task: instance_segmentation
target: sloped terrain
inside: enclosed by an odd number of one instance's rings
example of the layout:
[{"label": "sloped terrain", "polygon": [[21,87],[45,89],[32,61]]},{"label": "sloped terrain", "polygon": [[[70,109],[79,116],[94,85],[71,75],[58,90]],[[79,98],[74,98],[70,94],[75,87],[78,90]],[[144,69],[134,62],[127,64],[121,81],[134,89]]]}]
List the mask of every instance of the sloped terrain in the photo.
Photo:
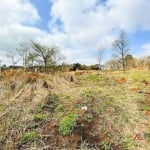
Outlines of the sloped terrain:
[{"label": "sloped terrain", "polygon": [[59,73],[54,75],[48,75],[33,73],[29,73],[19,70],[16,72],[4,72],[2,75],[2,79],[0,82],[0,147],[3,149],[44,149],[84,149],[117,150],[146,150],[150,149],[150,78],[150,73],[148,72],[134,71],[123,74],[120,72],[100,72],[99,74],[96,72]]}]

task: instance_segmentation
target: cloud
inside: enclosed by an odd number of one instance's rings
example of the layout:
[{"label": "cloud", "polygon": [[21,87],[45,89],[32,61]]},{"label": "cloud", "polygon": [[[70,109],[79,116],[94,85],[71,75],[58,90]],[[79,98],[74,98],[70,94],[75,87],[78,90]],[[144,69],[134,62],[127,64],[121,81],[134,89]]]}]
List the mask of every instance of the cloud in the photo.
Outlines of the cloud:
[{"label": "cloud", "polygon": [[150,1],[148,0],[123,0],[108,0],[108,4],[107,4],[109,8],[110,8],[109,13],[112,18],[114,18],[114,21],[122,28],[126,29],[128,31],[133,32],[140,29],[141,30],[150,30],[150,13],[148,13],[148,12],[150,8]]},{"label": "cloud", "polygon": [[39,16],[37,11],[35,7],[27,0],[1,0],[0,11],[0,25],[5,25],[18,23],[33,24],[40,19],[40,16]]},{"label": "cloud", "polygon": [[6,54],[10,52],[14,53],[15,55],[15,50],[18,46],[18,43],[22,41],[27,41],[31,39],[35,39],[38,36],[44,36],[44,32],[33,26],[40,21],[40,17],[36,8],[27,0],[10,0],[12,1],[6,0],[1,0],[0,9],[0,54],[1,55],[0,58],[1,59],[3,64],[10,64],[10,63],[7,57],[6,59]]},{"label": "cloud", "polygon": [[[120,0],[108,0],[103,3],[97,0],[52,0],[52,8],[50,13],[52,18],[49,25],[49,26],[55,38],[55,35],[59,36],[63,33],[65,35],[65,39],[68,40],[66,47],[67,47],[69,42],[69,48],[73,50],[68,51],[70,58],[71,56],[77,57],[77,55],[74,55],[76,50],[80,57],[82,53],[82,61],[86,61],[83,54],[87,53],[91,50],[92,51],[102,46],[107,48],[111,48],[112,43],[116,37],[116,33],[123,27],[127,32],[134,33],[140,30],[150,30],[150,14],[147,12],[150,8],[150,1],[144,0],[131,0],[133,1],[127,0],[124,1]],[[59,28],[61,24],[61,29]],[[71,58],[74,60],[76,58]],[[60,23],[58,26],[58,22]],[[64,46],[65,48],[65,43]]]},{"label": "cloud", "polygon": [[[88,53],[90,51],[94,51],[103,45],[105,47],[110,48],[115,36],[113,29],[114,27],[115,29],[115,24],[110,16],[109,17],[108,9],[105,5],[98,4],[98,0],[82,0],[84,1],[76,0],[56,0],[58,1],[53,1],[52,0],[53,4],[51,11],[51,15],[52,19],[50,22],[49,26],[53,34],[53,36],[58,35],[64,33],[65,37],[68,42],[63,42],[67,44],[63,46],[70,49],[67,53],[71,53],[74,58],[72,58],[72,62],[76,60],[78,56],[73,54],[77,52],[80,57],[82,57],[82,62],[86,61],[88,59],[86,59],[84,54]],[[58,25],[58,21],[61,22],[61,30],[59,30]]]},{"label": "cloud", "polygon": [[[49,27],[49,31],[44,31],[36,26],[39,22],[41,18],[37,9],[33,4],[31,0],[1,0],[0,11],[0,52],[14,51],[17,46],[18,48],[18,43],[22,41],[34,40],[49,46],[59,46],[62,52],[67,58],[67,62],[72,63],[78,61],[84,63],[96,63],[97,59],[96,54],[99,47],[106,47],[107,49],[111,49],[112,43],[116,37],[120,29],[123,28],[132,35],[140,30],[143,31],[150,31],[150,13],[148,12],[150,9],[150,1],[146,0],[105,0],[107,1],[98,0],[49,0],[51,5]],[[145,48],[141,49],[147,54],[148,50]]]},{"label": "cloud", "polygon": [[146,43],[141,46],[143,53],[143,54],[148,55],[150,56],[150,43]]}]

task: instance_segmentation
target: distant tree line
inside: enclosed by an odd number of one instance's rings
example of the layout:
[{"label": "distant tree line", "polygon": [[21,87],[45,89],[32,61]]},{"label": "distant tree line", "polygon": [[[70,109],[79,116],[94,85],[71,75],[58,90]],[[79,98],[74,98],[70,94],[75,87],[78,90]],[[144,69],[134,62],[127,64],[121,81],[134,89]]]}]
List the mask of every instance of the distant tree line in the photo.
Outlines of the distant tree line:
[{"label": "distant tree line", "polygon": [[[79,63],[69,64],[64,64],[65,58],[60,52],[60,51],[59,47],[50,47],[39,43],[34,41],[24,42],[19,43],[19,47],[16,50],[17,53],[20,59],[10,52],[10,53],[6,54],[7,58],[9,58],[11,62],[12,66],[6,67],[6,65],[1,66],[2,70],[7,69],[14,69],[23,68],[27,71],[34,71],[45,72],[66,71],[87,70],[101,70],[105,69],[112,70],[122,70],[125,72],[126,70],[135,69],[133,68],[143,69],[148,68],[150,71],[150,56],[143,57],[138,59],[134,57],[134,56],[130,54],[130,50],[129,41],[126,32],[123,30],[121,30],[119,36],[114,40],[113,45],[113,58],[104,63],[106,64],[104,65],[102,64],[104,49],[105,51],[105,47],[100,47],[97,56],[97,64],[89,65],[84,65]],[[21,59],[22,65],[23,66],[16,66]]]},{"label": "distant tree line", "polygon": [[[60,62],[64,60],[64,56],[61,54],[60,53],[59,47],[49,47],[45,45],[43,45],[37,42],[31,41],[29,42],[21,42],[16,50],[19,55],[22,62],[22,67],[28,70],[35,70],[33,69],[39,70],[46,73],[46,72],[51,71],[57,70]],[[16,66],[19,60],[11,53],[10,53],[6,55],[11,60],[12,66],[9,67],[15,69],[17,68],[20,68],[20,66]],[[56,67],[57,65],[57,69]]]}]

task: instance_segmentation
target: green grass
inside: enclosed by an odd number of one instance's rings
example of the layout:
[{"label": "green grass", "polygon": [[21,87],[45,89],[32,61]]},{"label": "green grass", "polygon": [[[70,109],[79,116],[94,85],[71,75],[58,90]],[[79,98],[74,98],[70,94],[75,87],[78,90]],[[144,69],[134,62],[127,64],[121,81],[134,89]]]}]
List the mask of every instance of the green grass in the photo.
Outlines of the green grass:
[{"label": "green grass", "polygon": [[146,133],[145,132],[144,137],[150,144],[150,133]]},{"label": "green grass", "polygon": [[34,117],[34,121],[42,121],[47,120],[48,116],[48,114],[44,114],[38,113],[39,114],[35,114]]},{"label": "green grass", "polygon": [[110,150],[110,146],[109,142],[103,141],[101,141],[100,144],[103,150]]},{"label": "green grass", "polygon": [[76,124],[77,116],[76,114],[69,114],[66,116],[60,121],[59,126],[59,131],[61,134],[66,136],[67,135],[73,134],[72,133],[74,129]]},{"label": "green grass", "polygon": [[55,109],[56,113],[57,112],[61,111],[64,107],[62,104],[59,104]]},{"label": "green grass", "polygon": [[136,143],[132,136],[131,135],[127,135],[126,134],[125,139],[123,143],[123,149],[125,150],[132,149],[136,144]]},{"label": "green grass", "polygon": [[87,78],[87,80],[94,82],[100,81],[100,79],[99,75],[93,74],[95,75],[89,75]]},{"label": "green grass", "polygon": [[26,143],[30,141],[34,141],[37,137],[38,139],[39,134],[35,131],[29,131],[31,132],[24,133],[21,139],[22,143]]}]

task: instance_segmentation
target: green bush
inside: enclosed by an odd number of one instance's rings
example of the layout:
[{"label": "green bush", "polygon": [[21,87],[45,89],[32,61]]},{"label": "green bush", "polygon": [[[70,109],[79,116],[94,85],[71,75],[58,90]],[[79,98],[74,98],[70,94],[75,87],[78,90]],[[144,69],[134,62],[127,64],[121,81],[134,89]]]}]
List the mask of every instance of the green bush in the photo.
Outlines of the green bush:
[{"label": "green bush", "polygon": [[31,131],[26,133],[22,136],[21,140],[23,143],[27,143],[27,142],[35,140],[39,135],[38,134],[36,131]]},{"label": "green bush", "polygon": [[66,116],[60,121],[59,126],[59,132],[63,135],[68,135],[72,134],[73,131],[76,124],[77,116],[76,114],[69,114]]}]

